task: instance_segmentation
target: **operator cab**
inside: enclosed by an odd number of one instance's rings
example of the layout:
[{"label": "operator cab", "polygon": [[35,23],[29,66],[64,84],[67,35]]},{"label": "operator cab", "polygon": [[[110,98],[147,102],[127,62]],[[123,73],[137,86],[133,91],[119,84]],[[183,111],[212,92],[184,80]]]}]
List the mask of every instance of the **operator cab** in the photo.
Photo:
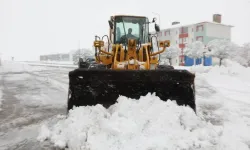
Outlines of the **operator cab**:
[{"label": "operator cab", "polygon": [[[110,36],[114,44],[127,44],[128,39],[135,39],[138,44],[141,43],[141,44],[148,43],[150,38],[149,29],[149,23],[151,23],[155,22],[155,17],[152,22],[149,22],[148,18],[147,17],[135,16],[124,16],[120,15],[122,16],[117,16],[111,17],[111,20],[109,20],[109,24],[112,31],[113,28],[113,35],[111,35],[112,33],[111,31]],[[155,28],[156,32],[159,32],[160,29],[158,25],[156,24],[155,23]]]}]

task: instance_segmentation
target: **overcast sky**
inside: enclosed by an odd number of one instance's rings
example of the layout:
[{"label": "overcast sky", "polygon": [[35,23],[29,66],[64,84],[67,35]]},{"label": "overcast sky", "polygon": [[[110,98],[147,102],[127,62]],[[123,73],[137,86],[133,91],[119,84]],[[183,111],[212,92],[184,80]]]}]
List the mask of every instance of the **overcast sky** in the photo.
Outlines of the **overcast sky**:
[{"label": "overcast sky", "polygon": [[63,0],[0,0],[0,52],[6,58],[13,56],[18,60],[38,60],[40,54],[68,52],[79,47],[79,40],[81,48],[91,48],[96,34],[101,35],[108,34],[108,20],[111,15],[119,14],[140,15],[147,16],[151,19],[156,16],[153,12],[160,14],[161,25],[161,29],[168,28],[172,21],[179,21],[184,24],[195,23],[203,21],[212,21],[212,14],[217,13],[222,14],[222,23],[235,26],[232,30],[232,41],[241,44],[245,42],[250,42],[250,0],[163,0],[154,0],[152,1],[146,0]]}]

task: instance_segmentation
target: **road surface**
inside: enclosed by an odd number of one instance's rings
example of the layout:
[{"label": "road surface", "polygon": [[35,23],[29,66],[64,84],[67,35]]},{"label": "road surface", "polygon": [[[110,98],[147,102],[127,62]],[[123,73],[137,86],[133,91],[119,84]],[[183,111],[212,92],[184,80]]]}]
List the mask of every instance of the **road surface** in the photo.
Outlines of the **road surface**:
[{"label": "road surface", "polygon": [[[39,143],[36,139],[43,121],[48,121],[48,119],[55,120],[57,115],[64,115],[66,112],[67,92],[68,84],[68,72],[70,69],[43,67],[37,69],[30,69],[30,66],[19,64],[20,65],[8,63],[10,64],[5,64],[0,73],[0,86],[2,98],[2,102],[0,114],[0,150],[43,150],[47,149],[51,150],[55,149],[50,143]],[[14,68],[18,68],[16,72]]]}]

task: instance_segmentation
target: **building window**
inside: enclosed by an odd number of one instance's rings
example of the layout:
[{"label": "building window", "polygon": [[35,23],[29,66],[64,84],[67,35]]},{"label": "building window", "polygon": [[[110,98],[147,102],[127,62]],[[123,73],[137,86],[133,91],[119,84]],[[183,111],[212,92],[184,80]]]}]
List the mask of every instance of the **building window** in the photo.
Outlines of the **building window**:
[{"label": "building window", "polygon": [[204,29],[203,25],[199,25],[197,26],[196,27],[196,32],[199,32],[204,30]]},{"label": "building window", "polygon": [[179,43],[183,43],[183,38],[179,38]]},{"label": "building window", "polygon": [[196,39],[196,41],[200,41],[203,42],[203,36],[197,36]]},{"label": "building window", "polygon": [[183,44],[188,42],[188,38],[186,37],[182,38],[179,38],[179,43]]},{"label": "building window", "polygon": [[183,29],[183,33],[188,33],[188,27],[184,27]]},{"label": "building window", "polygon": [[170,36],[170,30],[166,31],[165,32],[165,36]]},{"label": "building window", "polygon": [[183,27],[179,28],[179,33],[181,34],[188,33],[188,27]]},{"label": "building window", "polygon": [[188,37],[183,37],[185,38],[179,38],[179,43],[182,44],[188,43]]},{"label": "building window", "polygon": [[187,43],[188,38],[186,37],[184,38],[183,39],[183,43]]},{"label": "building window", "polygon": [[185,33],[187,33],[187,27],[182,27],[182,34]]}]

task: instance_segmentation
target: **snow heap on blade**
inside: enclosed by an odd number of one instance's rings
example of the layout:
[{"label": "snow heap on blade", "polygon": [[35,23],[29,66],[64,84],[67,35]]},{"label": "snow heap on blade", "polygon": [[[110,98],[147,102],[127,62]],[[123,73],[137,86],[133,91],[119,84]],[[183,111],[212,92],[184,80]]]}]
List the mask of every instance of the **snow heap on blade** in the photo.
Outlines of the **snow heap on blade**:
[{"label": "snow heap on blade", "polygon": [[102,105],[79,107],[70,110],[68,118],[62,119],[50,129],[44,125],[39,136],[38,140],[42,141],[46,139],[50,140],[57,147],[63,148],[67,147],[74,150],[127,150],[166,149],[211,149],[216,144],[217,139],[221,133],[221,129],[206,123],[196,116],[194,112],[190,107],[184,106],[179,106],[173,101],[162,101],[157,96],[148,94],[148,95],[142,97],[138,100],[130,99],[126,97],[122,96],[119,97],[116,104],[107,109],[105,109]]}]

